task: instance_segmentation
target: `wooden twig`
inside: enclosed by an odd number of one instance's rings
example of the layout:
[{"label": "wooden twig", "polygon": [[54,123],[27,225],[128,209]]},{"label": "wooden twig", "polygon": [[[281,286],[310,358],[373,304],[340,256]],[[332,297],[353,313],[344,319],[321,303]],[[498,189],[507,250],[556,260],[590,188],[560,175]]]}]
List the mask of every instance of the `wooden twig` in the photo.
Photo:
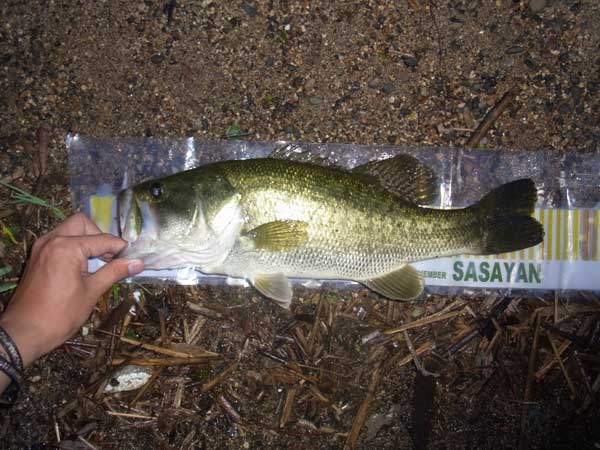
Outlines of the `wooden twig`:
[{"label": "wooden twig", "polygon": [[372,373],[366,396],[361,404],[353,422],[353,424],[345,442],[343,450],[351,450],[355,448],[358,438],[366,420],[369,409],[374,399],[376,389],[380,382],[381,376],[381,372],[383,361],[381,361],[374,369]]},{"label": "wooden twig", "polygon": [[113,411],[108,411],[106,412],[108,415],[127,418],[141,419],[150,420],[155,420],[158,418],[155,416],[149,416],[140,414],[130,413],[124,413]]},{"label": "wooden twig", "polygon": [[437,377],[440,375],[429,371],[422,365],[418,356],[416,352],[413,344],[407,331],[405,329],[403,332],[405,337],[407,346],[411,355],[416,368],[423,376],[428,376]]},{"label": "wooden twig", "polygon": [[[181,352],[158,346],[141,342],[141,341],[124,337],[120,337],[120,341],[133,345],[138,346],[147,350],[152,351],[156,353],[163,354],[174,357],[179,358],[195,358],[200,356],[199,352],[189,353]],[[203,351],[202,357],[217,357],[220,356],[216,353],[208,351]]]},{"label": "wooden twig", "polygon": [[[408,364],[413,360],[413,355],[410,353],[401,358],[400,357],[400,353],[389,359],[386,366],[391,367],[396,366],[398,368]],[[419,346],[419,347],[415,349],[415,354],[420,355],[426,352],[431,350],[434,346],[432,341],[427,341]]]},{"label": "wooden twig", "polygon": [[466,143],[466,147],[473,148],[477,147],[481,140],[493,125],[501,114],[508,106],[512,100],[519,92],[518,88],[512,88],[504,94],[500,101],[489,111]]},{"label": "wooden twig", "polygon": [[383,333],[388,335],[403,332],[403,331],[433,323],[455,317],[461,314],[463,311],[454,311],[445,314],[434,316],[430,316],[402,325],[398,327],[388,329],[383,331]]},{"label": "wooden twig", "polygon": [[210,380],[202,385],[201,391],[206,393],[222,382],[238,367],[239,361],[237,360],[230,364],[222,371]]},{"label": "wooden twig", "polygon": [[[543,379],[547,374],[553,368],[557,361],[554,357],[550,357],[543,365],[535,374],[535,378],[539,381]],[[558,346],[557,351],[559,358],[570,346],[572,341],[565,340]]]},{"label": "wooden twig", "polygon": [[77,436],[78,439],[85,445],[92,450],[98,450],[98,448],[96,447],[84,438],[81,436]]},{"label": "wooden twig", "polygon": [[242,419],[240,415],[226,398],[222,394],[217,397],[216,401],[217,403],[230,419],[233,423],[238,423],[242,421]]},{"label": "wooden twig", "polygon": [[284,406],[282,410],[281,417],[279,423],[279,427],[282,428],[290,421],[292,414],[293,407],[295,398],[297,391],[297,387],[290,387],[287,391]]},{"label": "wooden twig", "polygon": [[162,372],[165,367],[160,367],[154,371],[152,375],[148,381],[139,391],[130,403],[130,407],[134,407],[135,405],[142,397],[154,384]]},{"label": "wooden twig", "polygon": [[206,363],[206,357],[176,358],[133,358],[129,359],[118,357],[120,358],[113,358],[112,365],[119,365],[126,361],[130,364],[140,366],[166,366],[189,365],[204,363]]},{"label": "wooden twig", "polygon": [[553,352],[555,358],[566,380],[572,395],[571,397],[573,400],[577,397],[575,388],[569,375],[564,365],[561,357],[549,331],[546,331],[547,338],[549,342]]},{"label": "wooden twig", "polygon": [[600,389],[600,373],[599,373],[596,378],[591,388],[591,392],[586,396],[583,403],[582,408],[584,411],[589,407],[592,402],[594,396]]},{"label": "wooden twig", "polygon": [[541,316],[537,313],[535,321],[533,341],[530,356],[529,358],[528,371],[524,393],[524,399],[522,407],[521,416],[520,429],[519,448],[523,450],[526,446],[525,431],[527,427],[527,421],[529,405],[534,375],[534,370],[537,357],[537,353],[539,338],[539,333],[541,318]]}]

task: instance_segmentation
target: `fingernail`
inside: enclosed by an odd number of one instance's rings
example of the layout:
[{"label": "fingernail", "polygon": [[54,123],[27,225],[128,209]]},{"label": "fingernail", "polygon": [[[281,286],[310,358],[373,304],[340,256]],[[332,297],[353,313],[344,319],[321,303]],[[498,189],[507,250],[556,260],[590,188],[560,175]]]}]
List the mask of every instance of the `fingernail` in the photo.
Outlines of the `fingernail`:
[{"label": "fingernail", "polygon": [[129,261],[128,266],[128,270],[130,275],[134,275],[140,273],[144,268],[144,264],[142,260],[138,259],[134,259]]}]

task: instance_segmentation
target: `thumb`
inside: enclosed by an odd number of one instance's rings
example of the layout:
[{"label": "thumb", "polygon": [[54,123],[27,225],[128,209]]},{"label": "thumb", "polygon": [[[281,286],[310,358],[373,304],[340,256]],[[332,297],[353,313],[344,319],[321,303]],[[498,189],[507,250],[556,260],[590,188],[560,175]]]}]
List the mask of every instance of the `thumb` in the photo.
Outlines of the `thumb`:
[{"label": "thumb", "polygon": [[88,277],[86,281],[87,286],[95,301],[110,288],[113,284],[122,279],[137,274],[143,270],[144,264],[142,260],[134,259],[119,258],[113,260]]}]

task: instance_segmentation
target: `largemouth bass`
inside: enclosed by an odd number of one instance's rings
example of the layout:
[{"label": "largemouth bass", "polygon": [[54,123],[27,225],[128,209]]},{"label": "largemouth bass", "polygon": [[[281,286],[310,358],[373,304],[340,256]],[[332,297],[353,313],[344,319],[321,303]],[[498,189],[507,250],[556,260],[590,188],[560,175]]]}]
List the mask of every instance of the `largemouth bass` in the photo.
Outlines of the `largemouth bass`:
[{"label": "largemouth bass", "polygon": [[409,263],[420,260],[462,254],[496,254],[523,249],[542,242],[544,233],[541,224],[531,217],[537,195],[533,180],[520,179],[499,187],[468,208],[443,210],[419,206],[435,199],[437,184],[433,172],[411,156],[400,155],[387,160],[369,163],[350,171],[316,164],[275,158],[227,161],[215,163],[140,184],[119,194],[119,226],[122,237],[130,242],[125,256],[144,258],[147,268],[172,268],[192,265],[202,272],[245,278],[264,295],[279,302],[290,304],[292,296],[290,277],[357,281],[389,299],[408,300],[418,297],[423,289],[423,278]]}]

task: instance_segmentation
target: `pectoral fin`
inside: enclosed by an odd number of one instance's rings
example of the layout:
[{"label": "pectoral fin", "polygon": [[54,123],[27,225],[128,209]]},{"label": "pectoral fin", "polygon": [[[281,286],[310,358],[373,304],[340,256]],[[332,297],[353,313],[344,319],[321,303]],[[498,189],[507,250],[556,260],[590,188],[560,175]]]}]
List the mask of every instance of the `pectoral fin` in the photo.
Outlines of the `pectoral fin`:
[{"label": "pectoral fin", "polygon": [[265,223],[249,231],[245,235],[253,240],[255,248],[263,250],[276,251],[290,250],[300,245],[307,240],[308,236],[307,229],[308,224],[302,221],[288,220],[282,220]]},{"label": "pectoral fin", "polygon": [[284,275],[279,273],[280,274],[258,274],[253,277],[251,281],[255,288],[267,297],[279,302],[284,308],[289,308],[292,298],[292,288],[290,280]]},{"label": "pectoral fin", "polygon": [[391,158],[380,161],[374,161],[357,167],[353,169],[354,173],[361,174],[373,180],[389,191],[404,199],[416,204],[425,205],[432,203],[435,199],[437,195],[438,186],[436,177],[433,171],[411,155],[402,154]]},{"label": "pectoral fin", "polygon": [[379,277],[361,281],[364,285],[378,293],[388,298],[398,300],[410,300],[419,296],[423,290],[423,281],[422,277],[416,269],[409,265],[405,265],[400,269]]}]

